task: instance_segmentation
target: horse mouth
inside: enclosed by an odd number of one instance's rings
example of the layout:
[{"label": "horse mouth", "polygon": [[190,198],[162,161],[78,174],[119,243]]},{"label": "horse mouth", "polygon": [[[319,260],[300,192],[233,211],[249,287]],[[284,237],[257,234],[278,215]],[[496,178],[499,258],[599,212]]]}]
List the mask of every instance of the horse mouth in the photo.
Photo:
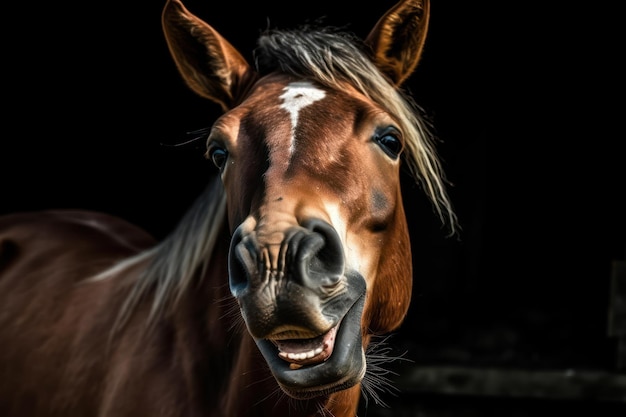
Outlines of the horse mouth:
[{"label": "horse mouth", "polygon": [[360,277],[353,280],[348,298],[350,303],[345,314],[336,325],[323,334],[313,337],[309,334],[302,338],[295,334],[276,335],[271,339],[255,339],[256,343],[277,382],[285,393],[296,399],[307,399],[328,394],[352,387],[361,381],[365,373],[366,366],[362,340],[361,318],[365,300],[365,281]]},{"label": "horse mouth", "polygon": [[333,327],[325,333],[319,336],[311,338],[268,339],[278,348],[278,356],[290,364],[290,369],[298,369],[303,366],[312,365],[324,362],[332,355],[334,348],[337,331],[341,324],[341,320],[337,325]]}]

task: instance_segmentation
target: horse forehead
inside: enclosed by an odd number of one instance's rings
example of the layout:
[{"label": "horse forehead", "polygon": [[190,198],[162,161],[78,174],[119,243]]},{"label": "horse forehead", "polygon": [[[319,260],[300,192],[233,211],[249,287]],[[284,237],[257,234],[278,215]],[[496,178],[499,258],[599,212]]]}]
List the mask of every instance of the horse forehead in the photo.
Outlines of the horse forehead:
[{"label": "horse forehead", "polygon": [[348,85],[343,89],[330,88],[309,80],[295,80],[291,78],[276,76],[263,81],[258,84],[244,104],[239,115],[243,131],[254,142],[265,145],[270,153],[280,152],[279,159],[292,162],[304,153],[317,152],[319,148],[338,147],[354,136],[355,122],[362,110],[368,107],[367,101]]},{"label": "horse forehead", "polygon": [[280,108],[286,111],[289,115],[292,126],[292,129],[296,129],[300,112],[304,108],[318,101],[323,99],[327,96],[327,92],[323,89],[315,85],[309,81],[295,81],[288,84],[283,88],[283,92],[279,97],[281,101]]},{"label": "horse forehead", "polygon": [[270,76],[260,82],[250,95],[243,107],[241,117],[248,120],[252,125],[263,125],[273,128],[278,124],[289,125],[290,130],[296,133],[307,119],[315,119],[315,123],[319,126],[332,120],[334,122],[336,118],[331,118],[327,116],[341,114],[344,119],[349,118],[350,110],[355,106],[348,104],[357,100],[358,93],[354,90],[347,86],[342,90],[332,89],[309,80],[295,80],[291,78],[278,76]]}]

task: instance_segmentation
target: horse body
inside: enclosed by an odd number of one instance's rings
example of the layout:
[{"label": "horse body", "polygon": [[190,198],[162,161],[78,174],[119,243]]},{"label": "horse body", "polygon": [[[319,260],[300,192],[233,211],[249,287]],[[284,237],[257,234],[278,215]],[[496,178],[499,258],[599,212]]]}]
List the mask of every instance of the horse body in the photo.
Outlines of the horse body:
[{"label": "horse body", "polygon": [[367,374],[371,374],[366,353],[373,336],[390,332],[400,326],[409,306],[412,282],[411,253],[400,185],[401,162],[407,164],[440,213],[454,222],[437,159],[412,106],[397,89],[418,64],[428,22],[428,1],[402,0],[381,18],[360,49],[352,38],[326,30],[274,31],[260,37],[256,69],[225,39],[176,0],[168,0],[163,13],[163,28],[171,54],[185,82],[195,93],[221,105],[225,113],[213,124],[207,139],[207,158],[215,165],[207,188],[168,237],[158,243],[145,232],[119,219],[99,213],[68,211],[14,214],[0,219],[0,414],[13,416],[310,416],[355,416]]},{"label": "horse body", "polygon": [[93,394],[101,396],[110,364],[105,347],[113,319],[109,309],[121,306],[123,290],[114,279],[86,285],[83,281],[114,262],[154,243],[146,233],[109,216],[93,213],[69,212],[25,213],[3,217],[1,221],[0,284],[3,301],[0,310],[0,345],[2,399],[0,410],[2,415],[60,415],[84,402],[87,410],[97,409]]},{"label": "horse body", "polygon": [[[0,415],[13,416],[180,416],[257,415],[261,409],[249,408],[259,398],[246,398],[246,386],[253,385],[259,368],[252,341],[242,332],[235,332],[223,318],[233,313],[224,301],[229,294],[228,285],[216,285],[211,282],[185,294],[178,307],[171,314],[163,315],[149,332],[145,327],[152,305],[150,299],[138,304],[132,317],[121,332],[112,335],[117,316],[111,312],[120,310],[141,270],[151,261],[149,257],[103,279],[89,281],[84,277],[94,277],[106,267],[129,258],[154,245],[154,240],[142,230],[113,217],[98,213],[66,211],[6,215],[0,222],[2,233],[0,292],[7,295],[0,310],[0,361],[2,367]],[[227,280],[226,265],[219,262],[207,267],[207,274]],[[230,376],[238,366],[250,371],[235,379]],[[216,248],[215,258],[223,260],[227,254],[220,255],[223,246]],[[35,239],[39,243],[34,249],[29,243]],[[229,404],[224,398],[235,400]]]}]

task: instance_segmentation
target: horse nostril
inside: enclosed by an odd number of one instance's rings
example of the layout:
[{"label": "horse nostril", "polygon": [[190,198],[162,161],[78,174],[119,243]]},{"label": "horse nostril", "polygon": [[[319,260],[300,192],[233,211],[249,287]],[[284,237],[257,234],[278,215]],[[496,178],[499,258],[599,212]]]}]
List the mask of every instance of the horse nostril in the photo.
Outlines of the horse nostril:
[{"label": "horse nostril", "polygon": [[301,225],[311,232],[300,245],[298,253],[299,264],[298,268],[300,276],[304,283],[313,288],[321,286],[326,287],[333,286],[337,284],[343,275],[344,269],[344,255],[340,239],[337,233],[333,227],[325,221],[318,219],[311,219]]},{"label": "horse nostril", "polygon": [[[282,250],[286,251],[285,264],[281,267],[282,262],[278,260],[278,266],[286,273],[291,272],[295,281],[304,286],[314,290],[334,289],[344,274],[344,254],[339,236],[333,227],[325,221],[317,219],[309,219],[299,227],[294,229],[295,233],[282,242]],[[229,283],[230,291],[236,298],[240,298],[251,285],[259,285],[258,280],[263,268],[260,262],[261,252],[255,233],[244,234],[241,226],[234,231],[229,252]]]}]

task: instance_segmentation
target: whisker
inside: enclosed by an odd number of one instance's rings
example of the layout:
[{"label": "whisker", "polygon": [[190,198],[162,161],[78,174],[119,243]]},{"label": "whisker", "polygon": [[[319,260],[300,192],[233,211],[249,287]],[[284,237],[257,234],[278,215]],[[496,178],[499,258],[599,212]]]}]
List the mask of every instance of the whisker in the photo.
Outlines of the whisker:
[{"label": "whisker", "polygon": [[406,351],[399,355],[393,354],[393,350],[388,343],[391,334],[378,341],[373,339],[370,343],[366,351],[367,365],[367,369],[361,385],[362,396],[365,402],[366,409],[369,402],[369,398],[372,398],[376,404],[382,407],[389,408],[388,404],[383,400],[381,394],[387,394],[396,397],[400,390],[394,385],[390,376],[397,376],[397,373],[384,367],[387,365],[397,361],[412,361],[405,357]]},{"label": "whisker", "polygon": [[187,136],[194,135],[191,138],[186,140],[175,143],[165,143],[161,142],[159,145],[169,147],[179,147],[188,145],[196,142],[206,138],[211,130],[211,127],[205,127],[191,131],[186,132],[185,135]]},{"label": "whisker", "polygon": [[236,300],[231,296],[227,295],[222,298],[215,300],[219,307],[225,311],[218,317],[218,321],[224,321],[228,323],[227,327],[230,337],[227,343],[228,344],[233,341],[234,336],[244,334],[248,331],[242,316],[241,317],[239,306]]}]

